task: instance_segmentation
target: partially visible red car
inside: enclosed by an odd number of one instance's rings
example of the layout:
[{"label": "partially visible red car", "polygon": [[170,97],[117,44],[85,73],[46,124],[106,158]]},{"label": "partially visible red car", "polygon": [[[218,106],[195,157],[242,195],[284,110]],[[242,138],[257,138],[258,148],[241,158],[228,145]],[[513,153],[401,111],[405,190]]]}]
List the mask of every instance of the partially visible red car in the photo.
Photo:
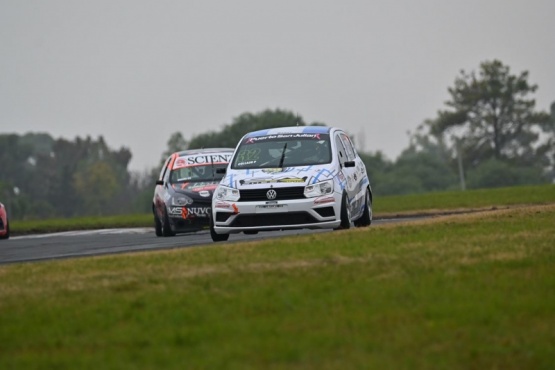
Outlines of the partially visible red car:
[{"label": "partially visible red car", "polygon": [[8,239],[10,235],[7,210],[6,209],[2,203],[0,203],[0,239]]}]

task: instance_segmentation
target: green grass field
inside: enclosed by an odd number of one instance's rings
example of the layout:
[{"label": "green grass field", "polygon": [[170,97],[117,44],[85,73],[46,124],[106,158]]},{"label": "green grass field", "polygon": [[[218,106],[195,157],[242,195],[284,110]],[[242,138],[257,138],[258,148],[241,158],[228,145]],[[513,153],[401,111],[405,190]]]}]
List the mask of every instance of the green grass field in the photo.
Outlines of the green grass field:
[{"label": "green grass field", "polygon": [[[552,369],[555,356],[555,204],[552,186],[545,199],[532,200],[524,195],[518,197],[526,207],[495,201],[475,206],[500,208],[472,214],[444,216],[427,220],[248,243],[214,244],[207,247],[0,266],[0,369],[20,368],[207,369]],[[435,204],[428,209],[450,209]]]}]

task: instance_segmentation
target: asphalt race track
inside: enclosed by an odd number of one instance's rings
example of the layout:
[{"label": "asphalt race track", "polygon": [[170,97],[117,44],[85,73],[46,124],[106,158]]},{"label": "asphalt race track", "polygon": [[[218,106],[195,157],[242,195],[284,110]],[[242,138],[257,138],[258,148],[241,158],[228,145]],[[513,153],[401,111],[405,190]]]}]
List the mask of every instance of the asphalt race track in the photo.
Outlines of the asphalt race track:
[{"label": "asphalt race track", "polygon": [[[211,245],[225,246],[230,243],[312,233],[332,232],[332,230],[298,230],[267,232],[262,232],[256,235],[232,234],[227,242],[213,243],[208,230],[187,234],[179,234],[174,237],[156,237],[153,228],[135,228],[131,229],[110,229],[87,231],[78,231],[22,236],[13,236],[9,239],[0,241],[0,264],[58,259],[63,258],[71,258],[142,251],[165,250],[169,249]],[[372,225],[389,222],[404,221],[408,219],[397,219],[393,220],[374,220]]]}]

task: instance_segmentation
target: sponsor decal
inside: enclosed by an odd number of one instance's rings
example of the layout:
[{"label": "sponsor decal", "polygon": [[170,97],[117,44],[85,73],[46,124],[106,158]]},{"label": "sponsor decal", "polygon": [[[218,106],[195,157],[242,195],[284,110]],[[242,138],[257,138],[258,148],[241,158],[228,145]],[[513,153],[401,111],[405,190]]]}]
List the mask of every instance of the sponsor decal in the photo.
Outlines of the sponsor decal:
[{"label": "sponsor decal", "polygon": [[169,207],[168,210],[168,214],[171,215],[175,216],[176,215],[180,216],[182,213],[181,209],[183,208],[181,207]]},{"label": "sponsor decal", "polygon": [[[217,183],[213,182],[188,182],[181,184],[176,184],[180,189],[195,192],[210,191],[214,191],[217,186]],[[172,185],[175,190],[176,186],[176,185]]]},{"label": "sponsor decal", "polygon": [[333,197],[327,196],[325,197],[320,197],[315,199],[314,202],[315,206],[317,204],[331,203],[335,202],[335,199]]},{"label": "sponsor decal", "polygon": [[231,208],[231,204],[230,204],[226,202],[216,202],[214,206],[215,206],[215,208],[227,209]]},{"label": "sponsor decal", "polygon": [[201,218],[208,217],[208,216],[210,212],[210,207],[183,207],[182,212],[182,218],[187,219],[189,219],[197,217],[203,217]]},{"label": "sponsor decal", "polygon": [[172,217],[176,217],[186,219],[191,219],[197,217],[208,217],[210,211],[210,207],[168,207],[168,215]]},{"label": "sponsor decal", "polygon": [[198,193],[205,191],[213,191],[216,189],[217,185],[218,184],[212,183],[196,183],[187,190],[189,190],[195,192],[200,192]]},{"label": "sponsor decal", "polygon": [[254,160],[250,161],[247,161],[238,163],[237,166],[245,166],[247,165],[254,164],[257,162]]},{"label": "sponsor decal", "polygon": [[185,157],[180,157],[176,159],[173,165],[173,169],[175,169],[192,166],[196,166],[210,164],[227,164],[231,160],[232,154],[230,153],[214,154],[209,155],[201,154],[193,155]]},{"label": "sponsor decal", "polygon": [[289,177],[279,178],[268,177],[266,178],[258,178],[242,180],[239,181],[240,185],[253,185],[257,184],[280,183],[303,183],[306,181],[307,177],[306,176],[302,178]]},{"label": "sponsor decal", "polygon": [[210,196],[210,192],[206,190],[201,190],[200,192],[199,190],[199,195],[203,197],[208,197]]},{"label": "sponsor decal", "polygon": [[267,169],[262,169],[262,172],[265,173],[272,174],[277,173],[284,172],[284,169],[280,168],[265,168]]},{"label": "sponsor decal", "polygon": [[232,154],[230,153],[228,154],[221,154],[205,155],[201,155],[185,157],[188,165],[211,164],[209,163],[217,164],[221,164],[228,163],[231,159]]},{"label": "sponsor decal", "polygon": [[175,169],[185,167],[186,165],[186,161],[182,158],[178,158],[174,163],[173,169],[174,168]]},{"label": "sponsor decal", "polygon": [[263,141],[273,140],[290,139],[308,139],[321,140],[321,133],[285,133],[283,134],[266,135],[255,137],[246,138],[242,144],[251,144]]}]

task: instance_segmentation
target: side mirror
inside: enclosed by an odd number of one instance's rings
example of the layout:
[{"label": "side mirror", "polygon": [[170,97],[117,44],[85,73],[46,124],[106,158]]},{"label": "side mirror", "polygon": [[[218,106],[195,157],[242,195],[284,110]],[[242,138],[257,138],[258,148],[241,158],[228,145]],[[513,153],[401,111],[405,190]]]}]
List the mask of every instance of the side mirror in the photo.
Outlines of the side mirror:
[{"label": "side mirror", "polygon": [[346,161],[345,163],[344,161],[344,166],[347,167],[355,167],[355,161]]},{"label": "side mirror", "polygon": [[164,185],[164,181],[162,180],[157,180],[155,184],[158,185]]}]

